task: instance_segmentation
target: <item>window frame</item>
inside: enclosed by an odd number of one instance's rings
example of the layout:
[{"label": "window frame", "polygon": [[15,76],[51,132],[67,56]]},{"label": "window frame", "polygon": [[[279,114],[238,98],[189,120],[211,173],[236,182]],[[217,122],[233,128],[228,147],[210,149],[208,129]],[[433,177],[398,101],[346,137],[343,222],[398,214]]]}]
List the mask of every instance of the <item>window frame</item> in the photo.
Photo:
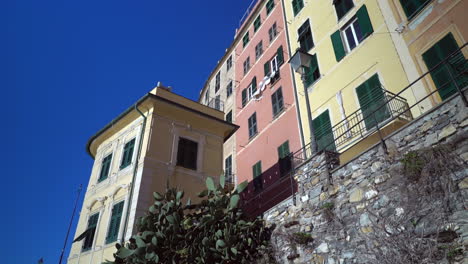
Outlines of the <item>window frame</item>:
[{"label": "window frame", "polygon": [[[301,50],[307,52],[314,48],[315,47],[315,43],[314,42],[311,28],[310,21],[308,18],[298,29],[297,31],[298,35],[298,41],[300,45]],[[309,34],[310,36],[310,47],[306,47],[309,39]]]},{"label": "window frame", "polygon": [[249,31],[247,31],[244,35],[242,39],[243,44],[243,48],[245,48],[248,44],[250,42]]},{"label": "window frame", "polygon": [[[298,15],[303,8],[304,8],[304,4],[303,0],[292,0],[292,8],[294,16]],[[297,8],[299,9],[296,9]]]},{"label": "window frame", "polygon": [[269,29],[269,32],[268,30],[270,44],[275,40],[278,35],[277,25],[275,21]]},{"label": "window frame", "polygon": [[256,112],[254,112],[248,119],[248,128],[249,140],[255,137],[258,133],[258,125],[256,116]]},{"label": "window frame", "polygon": [[258,61],[258,60],[263,54],[263,42],[261,39],[258,44],[255,47],[255,53],[256,61]]},{"label": "window frame", "polygon": [[224,173],[226,177],[231,176],[232,176],[232,155],[229,155],[225,160],[224,164],[225,166]]},{"label": "window frame", "polygon": [[226,87],[226,98],[228,98],[232,95],[233,91],[232,87],[233,85],[233,83],[231,79],[228,83],[228,85]]},{"label": "window frame", "polygon": [[250,56],[249,56],[244,60],[243,67],[244,76],[249,72],[250,68]]},{"label": "window frame", "polygon": [[[133,156],[135,149],[136,137],[133,137],[132,139],[126,142],[122,150],[122,157],[119,169],[122,170],[128,167],[132,164],[133,160]],[[131,151],[125,151],[129,143],[133,142],[131,147]]]},{"label": "window frame", "polygon": [[232,55],[230,55],[227,60],[226,63],[226,71],[229,71],[232,67]]},{"label": "window frame", "polygon": [[280,87],[274,92],[273,92],[271,96],[272,106],[273,119],[274,119],[280,115],[283,112],[284,108],[284,98],[282,92],[282,87]]},{"label": "window frame", "polygon": [[230,110],[226,115],[225,117],[225,121],[231,123],[232,123],[232,110]]},{"label": "window frame", "polygon": [[219,91],[220,87],[220,81],[221,73],[220,71],[216,74],[215,81],[215,93],[217,93]]},{"label": "window frame", "polygon": [[[196,171],[198,167],[198,156],[199,144],[197,141],[184,137],[179,137],[178,142],[177,151],[176,162],[176,166],[185,168],[186,169],[194,170]],[[195,157],[189,157],[187,156],[191,154],[185,152],[189,152],[194,153]],[[192,147],[195,146],[195,149],[187,149]],[[190,163],[193,162],[193,164]],[[180,145],[183,144],[185,145]]]},{"label": "window frame", "polygon": [[[113,153],[111,152],[104,157],[101,162],[101,168],[97,183],[98,182],[99,183],[107,179],[111,170],[113,158]],[[106,172],[104,177],[103,175],[103,172],[105,168]],[[108,158],[110,157],[110,160],[108,161],[105,160]],[[107,162],[107,166],[106,164],[103,163]],[[108,167],[104,168],[105,165]]]},{"label": "window frame", "polygon": [[[111,214],[109,220],[106,236],[105,240],[105,244],[109,244],[117,241],[118,239],[119,234],[122,222],[122,217],[125,206],[125,200],[121,200],[119,201],[114,203],[111,210]],[[120,204],[122,205],[121,211],[120,218],[117,225],[118,226],[115,236],[110,237],[110,228],[112,228],[112,222],[114,215],[114,210],[117,205],[121,205]]]},{"label": "window frame", "polygon": [[266,3],[265,7],[266,5],[266,12],[267,16],[271,13],[275,6],[275,4],[274,0],[270,0]]},{"label": "window frame", "polygon": [[[356,6],[353,0],[334,0],[333,3],[335,9],[335,13],[337,17],[338,21],[339,21],[343,18]],[[340,16],[340,14],[338,14],[337,6],[336,3],[339,2],[343,2],[346,1],[351,1],[352,5],[350,8]]]},{"label": "window frame", "polygon": [[261,19],[261,15],[259,14],[256,19],[255,19],[253,24],[254,30],[254,32],[257,32],[260,27],[261,27],[262,23]]},{"label": "window frame", "polygon": [[[347,54],[351,52],[351,51],[359,46],[365,39],[362,33],[360,26],[358,19],[358,17],[354,16],[356,17],[351,18],[349,22],[343,27],[340,30],[344,46],[345,46],[345,50]],[[346,33],[346,29],[351,29],[352,36],[355,43],[355,47],[351,48],[349,43],[348,36]],[[360,29],[359,30],[361,33],[361,35],[359,39],[356,33],[356,27]]]},{"label": "window frame", "polygon": [[[96,212],[94,213],[89,215],[88,219],[88,223],[85,231],[89,229],[90,228],[94,228],[93,234],[91,235],[87,235],[84,239],[83,243],[82,244],[81,252],[86,252],[92,249],[95,241],[97,228],[99,224],[99,220],[101,216],[101,214],[100,212]],[[90,222],[92,217],[96,217],[97,218],[95,222],[94,226],[90,226]],[[90,245],[88,242],[89,237],[91,240]],[[84,246],[86,245],[87,247]]]}]

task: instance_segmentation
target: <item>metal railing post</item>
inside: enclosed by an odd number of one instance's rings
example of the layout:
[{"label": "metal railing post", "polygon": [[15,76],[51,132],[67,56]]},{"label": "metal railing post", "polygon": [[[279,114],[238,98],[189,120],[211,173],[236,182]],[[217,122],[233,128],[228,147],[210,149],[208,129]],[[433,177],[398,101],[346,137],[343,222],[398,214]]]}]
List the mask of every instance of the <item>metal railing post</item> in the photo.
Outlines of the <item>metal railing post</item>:
[{"label": "metal railing post", "polygon": [[380,129],[379,126],[376,116],[377,111],[376,110],[373,114],[374,121],[376,122],[376,128],[378,132],[382,146],[386,154],[388,154],[388,150],[385,142]]},{"label": "metal railing post", "polygon": [[[463,102],[464,102],[466,108],[468,105],[468,101],[460,87],[457,82],[453,75],[452,71],[451,70],[451,66],[449,63],[448,68],[448,72],[451,80],[454,84],[457,90],[457,91],[461,97]],[[448,63],[448,62],[449,61],[445,62]],[[447,65],[448,64],[444,65],[447,66]]]}]

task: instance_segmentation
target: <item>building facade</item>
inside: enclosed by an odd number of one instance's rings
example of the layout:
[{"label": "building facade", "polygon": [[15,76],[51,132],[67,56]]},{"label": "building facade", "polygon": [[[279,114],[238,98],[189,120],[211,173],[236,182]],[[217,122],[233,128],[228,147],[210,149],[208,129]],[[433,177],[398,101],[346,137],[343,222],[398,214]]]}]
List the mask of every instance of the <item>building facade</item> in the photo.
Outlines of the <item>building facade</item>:
[{"label": "building facade", "polygon": [[293,77],[291,69],[287,62],[289,58],[288,52],[289,48],[282,3],[278,0],[257,1],[236,34],[235,52],[236,56],[235,63],[236,67],[235,78],[238,83],[238,88],[235,93],[237,110],[236,115],[236,122],[240,127],[236,134],[237,154],[236,152],[238,181],[251,181],[255,178],[255,191],[274,177],[279,177],[277,169],[269,173],[271,169],[278,165],[281,159],[287,157],[289,153],[302,147],[301,130],[296,105]]},{"label": "building facade", "polygon": [[116,250],[115,243],[127,240],[136,232],[135,220],[146,212],[153,201],[153,191],[164,192],[167,186],[180,188],[185,191],[186,197],[197,201],[196,193],[204,189],[206,177],[218,178],[222,171],[222,145],[234,132],[238,127],[225,121],[223,113],[170,92],[167,88],[160,86],[139,100],[105,127],[89,139],[87,147],[88,153],[95,159],[88,185],[69,257],[67,263],[101,263],[107,259],[111,260]]},{"label": "building facade", "polygon": [[408,91],[401,94],[396,101],[395,105],[380,107],[384,102],[407,86],[410,82],[392,37],[394,28],[390,27],[384,16],[384,10],[379,0],[337,0],[333,1],[323,0],[314,1],[292,0],[283,0],[288,28],[291,50],[291,54],[295,54],[297,49],[310,56],[310,61],[301,74],[296,73],[297,96],[304,130],[304,137],[307,143],[311,142],[311,135],[315,139],[317,152],[324,149],[340,152],[341,163],[348,161],[378,141],[379,137],[376,132],[376,127],[379,127],[381,136],[388,134],[411,120],[412,116],[421,114],[417,111],[390,122],[386,122],[392,114],[406,111],[408,105],[415,101],[414,93]]},{"label": "building facade", "polygon": [[[461,0],[423,1],[410,0],[406,1],[400,0],[387,0],[380,1],[385,11],[384,15],[391,27],[397,29],[398,33],[392,35],[409,79],[413,81],[436,66],[446,58],[464,45],[468,37],[468,24],[464,13],[468,8],[468,1]],[[450,79],[449,72],[457,74],[457,69],[450,69],[446,67],[439,67],[426,77],[416,83],[415,95],[419,99],[432,92],[438,91],[424,101],[424,112],[457,92],[454,84],[444,85]],[[466,69],[466,60],[468,53],[466,47],[448,61],[452,67]],[[463,84],[458,79],[460,86],[467,86],[466,80]]]},{"label": "building facade", "polygon": [[[202,90],[200,91],[199,102],[210,107],[218,110],[224,112],[224,119],[228,122],[236,124],[236,103],[234,94],[236,90],[235,70],[236,70],[234,61],[235,59],[235,55],[233,49],[233,44],[226,51],[226,53],[218,63],[208,78]],[[235,183],[236,179],[235,175],[236,169],[236,162],[235,158],[236,148],[236,138],[233,136],[226,141],[223,146],[223,168],[227,182]]]}]

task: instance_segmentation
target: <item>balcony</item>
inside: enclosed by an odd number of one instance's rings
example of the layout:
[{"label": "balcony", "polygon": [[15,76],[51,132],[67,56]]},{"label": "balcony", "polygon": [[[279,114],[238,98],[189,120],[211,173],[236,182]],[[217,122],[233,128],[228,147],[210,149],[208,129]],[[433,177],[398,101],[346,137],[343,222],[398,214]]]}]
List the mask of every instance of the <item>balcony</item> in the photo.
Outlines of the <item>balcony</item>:
[{"label": "balcony", "polygon": [[224,102],[218,98],[213,98],[209,97],[207,101],[206,98],[204,103],[202,103],[202,104],[214,109],[224,112]]}]

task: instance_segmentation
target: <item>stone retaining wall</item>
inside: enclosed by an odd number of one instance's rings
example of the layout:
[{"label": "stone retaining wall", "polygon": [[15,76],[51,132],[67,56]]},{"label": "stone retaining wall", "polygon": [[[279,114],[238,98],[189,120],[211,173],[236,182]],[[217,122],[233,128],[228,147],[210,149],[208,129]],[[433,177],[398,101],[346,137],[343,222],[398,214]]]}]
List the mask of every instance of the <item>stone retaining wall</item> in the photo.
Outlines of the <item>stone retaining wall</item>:
[{"label": "stone retaining wall", "polygon": [[[468,111],[460,99],[456,97],[414,121],[386,139],[387,152],[378,144],[350,162],[338,168],[331,169],[329,165],[333,157],[322,154],[313,158],[299,169],[294,176],[299,186],[294,205],[292,198],[276,206],[263,215],[268,224],[276,225],[272,238],[272,245],[278,263],[403,263],[404,254],[398,255],[409,248],[409,254],[414,254],[413,259],[421,258],[436,259],[435,263],[467,263],[466,252],[468,233],[468,180],[467,176],[468,146]],[[435,251],[429,254],[430,249]]]}]

